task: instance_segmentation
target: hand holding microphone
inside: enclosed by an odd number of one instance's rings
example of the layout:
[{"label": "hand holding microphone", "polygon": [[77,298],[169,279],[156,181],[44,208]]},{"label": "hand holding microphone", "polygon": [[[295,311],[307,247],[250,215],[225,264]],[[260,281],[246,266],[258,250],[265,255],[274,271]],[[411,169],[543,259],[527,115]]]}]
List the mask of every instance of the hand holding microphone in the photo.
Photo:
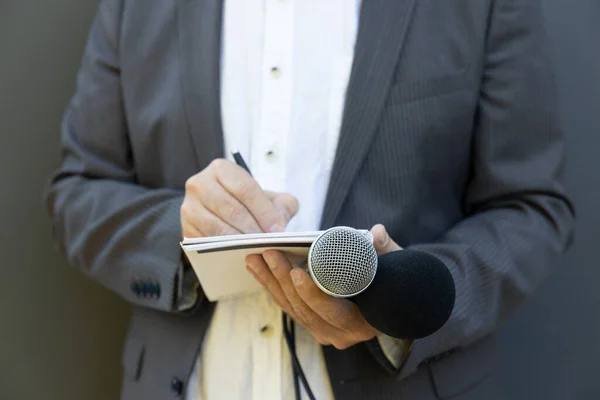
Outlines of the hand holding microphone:
[{"label": "hand holding microphone", "polygon": [[371,230],[372,240],[359,231],[350,228],[338,227],[328,230],[315,241],[309,255],[309,272],[292,267],[284,255],[276,251],[266,251],[263,256],[257,255],[250,256],[247,260],[250,272],[271,294],[280,307],[306,329],[310,331],[322,345],[333,344],[336,348],[343,349],[362,341],[370,340],[379,332],[401,339],[418,339],[432,334],[444,325],[454,308],[455,290],[453,278],[446,266],[438,259],[426,253],[410,250],[402,250],[387,234],[383,226],[377,225]]},{"label": "hand holding microphone", "polygon": [[[256,254],[247,257],[247,269],[268,292],[283,311],[290,316],[300,325],[311,333],[321,345],[332,345],[339,349],[345,349],[358,343],[372,339],[378,334],[378,330],[367,322],[356,303],[351,300],[332,296],[319,288],[306,270],[299,268],[293,268],[287,257],[279,251],[265,251],[262,255]],[[382,240],[387,234],[383,226],[377,225],[371,230],[374,240],[375,250],[381,254],[392,251],[401,249],[392,239]]]},{"label": "hand holding microphone", "polygon": [[453,278],[447,267],[437,258],[427,253],[413,250],[394,250],[395,245],[384,232],[375,239],[375,244],[379,242],[390,247],[390,251],[377,253],[369,237],[360,231],[346,227],[336,227],[323,232],[312,245],[308,257],[308,269],[316,285],[331,296],[352,299],[358,306],[361,313],[369,323],[379,331],[389,336],[402,339],[418,339],[432,334],[441,328],[450,317],[455,304],[455,286]]}]

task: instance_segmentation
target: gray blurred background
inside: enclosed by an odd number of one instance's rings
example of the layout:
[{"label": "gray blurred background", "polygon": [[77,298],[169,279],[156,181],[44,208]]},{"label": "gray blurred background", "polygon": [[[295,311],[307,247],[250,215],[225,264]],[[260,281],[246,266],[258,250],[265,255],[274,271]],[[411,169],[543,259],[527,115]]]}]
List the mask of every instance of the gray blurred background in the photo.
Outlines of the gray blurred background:
[{"label": "gray blurred background", "polygon": [[[82,50],[97,0],[0,0],[0,258],[3,270],[0,289],[0,399],[15,400],[117,399],[120,387],[122,342],[128,320],[128,306],[114,295],[84,278],[64,262],[54,249],[50,234],[50,225],[41,201],[43,187],[51,171],[58,163],[58,133],[62,113],[72,92]],[[508,400],[600,400],[600,289],[600,269],[595,250],[600,244],[600,189],[600,3],[596,0],[543,0],[554,45],[561,97],[561,115],[569,146],[568,185],[575,200],[578,214],[576,242],[559,269],[527,306],[502,329],[502,384]]]}]

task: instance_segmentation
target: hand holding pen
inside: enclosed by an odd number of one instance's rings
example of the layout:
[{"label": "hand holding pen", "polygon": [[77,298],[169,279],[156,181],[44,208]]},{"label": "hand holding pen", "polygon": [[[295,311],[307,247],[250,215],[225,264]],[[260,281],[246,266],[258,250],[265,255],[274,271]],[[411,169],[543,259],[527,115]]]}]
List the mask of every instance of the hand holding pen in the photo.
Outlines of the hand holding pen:
[{"label": "hand holding pen", "polygon": [[298,212],[298,203],[295,197],[289,194],[264,191],[250,173],[247,166],[238,152],[233,155],[237,163],[224,159],[216,159],[204,169],[187,180],[185,186],[185,196],[181,208],[181,221],[182,233],[184,237],[203,237],[247,233],[270,232],[280,232],[284,230],[288,222]]}]

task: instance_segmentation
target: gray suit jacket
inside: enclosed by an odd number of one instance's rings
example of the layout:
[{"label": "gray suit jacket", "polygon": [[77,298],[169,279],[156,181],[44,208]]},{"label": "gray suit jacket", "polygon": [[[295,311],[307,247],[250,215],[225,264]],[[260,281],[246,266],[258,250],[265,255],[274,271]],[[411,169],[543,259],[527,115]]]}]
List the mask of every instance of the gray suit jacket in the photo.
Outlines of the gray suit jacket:
[{"label": "gray suit jacket", "polygon": [[[366,227],[382,222],[399,245],[429,252],[446,262],[457,283],[457,303],[450,320],[439,332],[416,342],[401,368],[396,370],[385,360],[375,340],[341,351],[328,347],[324,350],[334,392],[339,399],[491,399],[499,397],[489,384],[493,375],[493,331],[531,295],[572,240],[573,210],[562,185],[564,148],[558,123],[552,69],[538,0],[363,0],[354,61],[347,96],[339,145],[322,220],[322,228],[338,225]],[[46,201],[58,242],[69,262],[134,305],[131,327],[124,350],[123,399],[168,399],[183,393],[213,307],[206,299],[188,313],[177,311],[180,258],[180,211],[186,179],[223,154],[219,93],[221,2],[214,0],[104,0],[101,4],[86,47],[75,93],[65,115],[62,130],[63,161],[48,186]]]}]

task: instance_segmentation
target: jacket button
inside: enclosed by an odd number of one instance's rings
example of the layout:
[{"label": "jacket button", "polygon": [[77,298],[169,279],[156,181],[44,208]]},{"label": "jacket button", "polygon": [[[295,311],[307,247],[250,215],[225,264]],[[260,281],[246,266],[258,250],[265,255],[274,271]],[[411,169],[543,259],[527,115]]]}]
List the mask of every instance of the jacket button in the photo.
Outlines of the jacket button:
[{"label": "jacket button", "polygon": [[139,297],[141,292],[141,286],[139,282],[137,281],[131,282],[130,289],[135,295]]},{"label": "jacket button", "polygon": [[180,396],[182,394],[183,390],[183,382],[179,379],[175,377],[173,377],[171,383],[171,391],[178,396]]},{"label": "jacket button", "polygon": [[153,292],[153,286],[151,282],[148,281],[144,283],[143,288],[143,292],[145,297],[152,296]]}]

